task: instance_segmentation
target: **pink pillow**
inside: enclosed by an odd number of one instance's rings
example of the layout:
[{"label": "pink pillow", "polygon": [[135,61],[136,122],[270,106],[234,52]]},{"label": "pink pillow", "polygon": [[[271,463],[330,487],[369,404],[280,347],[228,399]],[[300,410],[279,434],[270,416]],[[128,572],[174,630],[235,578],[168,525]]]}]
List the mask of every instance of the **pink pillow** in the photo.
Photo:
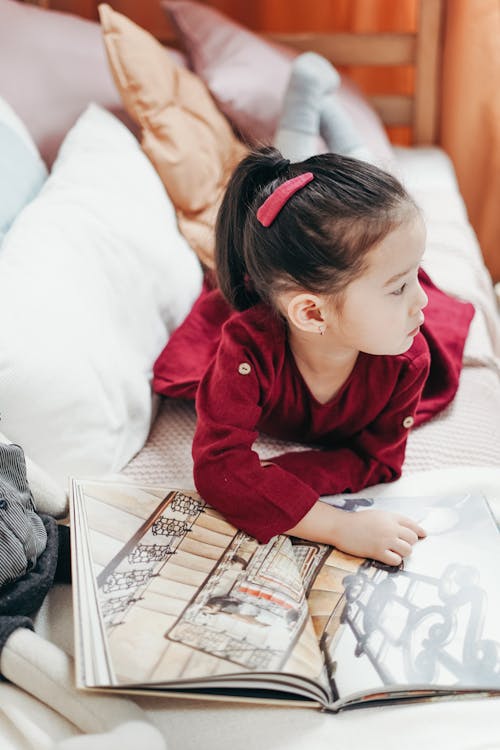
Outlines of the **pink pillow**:
[{"label": "pink pillow", "polygon": [[[274,136],[290,71],[290,64],[298,51],[268,41],[238,24],[214,9],[190,0],[163,0],[162,5],[188,57],[192,69],[203,79],[221,110],[230,121],[237,132],[249,143],[270,142]],[[351,116],[367,145],[382,164],[390,164],[394,158],[391,146],[380,118],[352,81],[343,75],[340,94],[346,109]]]},{"label": "pink pillow", "polygon": [[[123,108],[120,96],[114,85],[107,62],[99,24],[64,13],[42,9],[12,0],[0,0],[0,96],[5,98],[28,128],[45,161],[51,164],[66,133],[89,103],[93,101],[110,110],[130,127],[135,129]],[[175,53],[182,63],[183,56]]]}]

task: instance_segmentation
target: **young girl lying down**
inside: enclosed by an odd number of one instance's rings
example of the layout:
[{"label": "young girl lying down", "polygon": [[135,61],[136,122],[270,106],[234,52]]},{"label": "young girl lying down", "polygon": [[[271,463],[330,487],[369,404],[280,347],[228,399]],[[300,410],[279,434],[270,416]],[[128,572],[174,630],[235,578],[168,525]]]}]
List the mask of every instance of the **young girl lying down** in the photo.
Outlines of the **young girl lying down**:
[{"label": "young girl lying down", "polygon": [[[408,431],[438,413],[451,402],[458,386],[464,343],[474,311],[471,305],[451,298],[438,289],[420,267],[425,247],[425,227],[419,209],[397,178],[366,161],[337,153],[323,153],[292,163],[270,145],[253,152],[238,165],[230,181],[219,212],[216,229],[216,289],[207,285],[184,324],[175,332],[155,366],[155,389],[166,396],[196,398],[197,424],[193,445],[195,483],[200,494],[233,524],[264,542],[280,532],[333,545],[346,552],[397,566],[425,531],[409,518],[375,509],[352,514],[319,501],[320,495],[358,491],[367,486],[397,479],[401,474]],[[262,462],[252,447],[259,433],[308,444],[310,449],[285,453]],[[309,56],[309,67],[297,65],[294,71],[305,72],[309,91],[313,77],[318,78],[318,58]],[[288,118],[281,132],[289,152],[293,131]],[[301,148],[314,129],[301,121]]]}]

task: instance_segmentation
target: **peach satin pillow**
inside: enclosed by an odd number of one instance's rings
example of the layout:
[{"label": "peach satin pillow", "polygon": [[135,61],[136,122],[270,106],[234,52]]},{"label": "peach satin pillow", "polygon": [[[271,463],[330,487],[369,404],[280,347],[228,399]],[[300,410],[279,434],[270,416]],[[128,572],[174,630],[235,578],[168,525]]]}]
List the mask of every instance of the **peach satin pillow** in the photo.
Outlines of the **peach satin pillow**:
[{"label": "peach satin pillow", "polygon": [[127,111],[141,129],[141,146],[155,167],[175,207],[180,229],[204,265],[213,268],[214,231],[215,217],[229,176],[237,162],[245,155],[246,149],[237,139],[225,117],[220,113],[201,79],[186,69],[179,67],[166,50],[153,36],[107,5],[101,4],[99,11],[106,49],[113,76]]}]

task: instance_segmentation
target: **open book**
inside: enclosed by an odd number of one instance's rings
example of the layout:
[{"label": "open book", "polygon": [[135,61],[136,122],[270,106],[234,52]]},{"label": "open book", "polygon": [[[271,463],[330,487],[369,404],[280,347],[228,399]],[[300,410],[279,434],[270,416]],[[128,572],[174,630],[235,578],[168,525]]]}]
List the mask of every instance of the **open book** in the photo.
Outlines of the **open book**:
[{"label": "open book", "polygon": [[429,532],[398,569],[347,555],[331,547],[281,535],[264,545],[231,526],[194,491],[92,481],[71,480],[72,547],[78,687],[94,689],[302,703],[332,710],[393,700],[500,692],[500,588],[498,584],[500,548],[498,531],[485,499],[479,495],[376,500],[347,498],[339,503],[353,513],[372,506],[403,513],[417,520]]}]

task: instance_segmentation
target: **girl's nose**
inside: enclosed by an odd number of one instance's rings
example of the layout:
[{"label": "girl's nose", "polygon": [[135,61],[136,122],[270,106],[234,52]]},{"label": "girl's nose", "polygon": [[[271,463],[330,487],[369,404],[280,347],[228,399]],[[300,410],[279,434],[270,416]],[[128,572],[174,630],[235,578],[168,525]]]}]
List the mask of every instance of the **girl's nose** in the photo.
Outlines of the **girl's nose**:
[{"label": "girl's nose", "polygon": [[418,312],[425,308],[428,303],[428,297],[420,284],[418,284],[418,288],[416,297],[414,305],[414,310]]},{"label": "girl's nose", "polygon": [[422,309],[426,307],[428,303],[428,297],[426,293],[423,288],[419,285],[420,297],[420,301],[419,305],[420,309]]}]

